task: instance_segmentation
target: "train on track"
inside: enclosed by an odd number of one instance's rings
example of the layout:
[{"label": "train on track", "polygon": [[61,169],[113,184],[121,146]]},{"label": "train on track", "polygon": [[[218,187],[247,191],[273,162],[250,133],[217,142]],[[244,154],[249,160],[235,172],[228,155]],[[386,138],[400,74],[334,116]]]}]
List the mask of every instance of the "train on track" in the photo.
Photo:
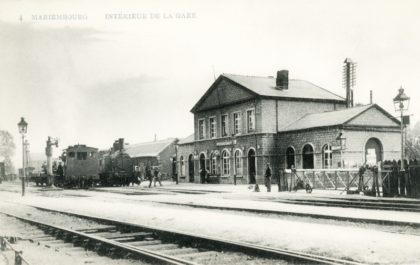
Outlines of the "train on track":
[{"label": "train on track", "polygon": [[137,173],[135,172],[131,158],[121,150],[117,151],[112,150],[99,152],[97,148],[90,147],[85,145],[74,145],[65,149],[60,159],[64,162],[63,171],[55,170],[53,184],[58,187],[69,188],[86,188],[98,186],[126,186],[132,183],[141,183]]}]

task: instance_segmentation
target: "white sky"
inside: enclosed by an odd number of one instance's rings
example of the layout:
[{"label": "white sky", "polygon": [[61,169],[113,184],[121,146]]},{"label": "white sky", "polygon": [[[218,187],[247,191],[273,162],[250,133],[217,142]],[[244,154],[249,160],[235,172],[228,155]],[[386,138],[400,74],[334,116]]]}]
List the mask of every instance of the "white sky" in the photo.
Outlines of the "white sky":
[{"label": "white sky", "polygon": [[[412,123],[419,120],[420,106],[416,104],[418,96],[420,65],[420,17],[418,13],[420,1],[338,1],[334,0],[280,1],[123,1],[40,1],[2,1],[0,4],[0,128],[13,133],[17,147],[17,158],[21,152],[17,124],[22,116],[29,122],[28,133],[31,152],[44,152],[47,135],[60,138],[60,151],[55,150],[56,156],[67,146],[79,143],[100,148],[108,148],[116,138],[123,137],[130,143],[152,141],[156,132],[158,139],[173,137],[185,137],[193,132],[193,116],[189,111],[214,80],[212,66],[214,64],[216,75],[227,73],[251,75],[274,76],[277,70],[288,69],[290,78],[304,79],[344,96],[345,92],[342,86],[342,63],[347,56],[358,63],[355,96],[356,102],[369,103],[369,90],[373,90],[374,101],[394,115],[392,100],[401,84],[411,98]],[[88,19],[79,21],[33,20],[31,15],[76,14],[87,15]],[[105,20],[105,14],[122,13],[145,13],[148,18],[133,20]],[[163,15],[180,13],[195,13],[195,19],[164,19]],[[150,13],[160,13],[160,19],[150,19]]]}]

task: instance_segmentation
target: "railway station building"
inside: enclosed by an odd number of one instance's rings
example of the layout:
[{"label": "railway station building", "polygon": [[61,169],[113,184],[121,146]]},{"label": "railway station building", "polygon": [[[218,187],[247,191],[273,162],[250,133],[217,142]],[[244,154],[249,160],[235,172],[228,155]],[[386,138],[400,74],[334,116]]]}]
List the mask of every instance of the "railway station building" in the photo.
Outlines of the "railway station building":
[{"label": "railway station building", "polygon": [[152,142],[139,143],[130,145],[126,145],[124,148],[125,153],[129,155],[136,170],[140,172],[144,172],[146,166],[158,166],[163,179],[167,179],[171,178],[175,174],[174,169],[173,162],[176,157],[174,157],[176,145],[179,139],[175,138],[168,138],[168,139],[152,141]]},{"label": "railway station building", "polygon": [[210,178],[217,178],[217,183],[263,183],[266,164],[270,163],[274,180],[278,177],[279,170],[293,167],[306,169],[339,168],[357,167],[364,163],[376,163],[380,161],[397,159],[401,156],[400,145],[400,122],[376,104],[364,105],[348,108],[346,107],[349,100],[305,80],[289,79],[287,70],[277,71],[277,77],[244,76],[229,74],[221,74],[190,111],[194,114],[194,134],[179,141],[177,155],[179,181],[184,182],[205,182],[200,173],[203,169],[207,171]]}]

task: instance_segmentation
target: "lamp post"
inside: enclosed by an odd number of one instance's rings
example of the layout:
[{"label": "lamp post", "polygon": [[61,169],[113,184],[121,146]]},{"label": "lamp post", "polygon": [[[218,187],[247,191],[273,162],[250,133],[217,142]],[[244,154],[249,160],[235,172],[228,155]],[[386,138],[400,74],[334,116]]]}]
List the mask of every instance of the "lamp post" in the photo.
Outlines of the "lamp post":
[{"label": "lamp post", "polygon": [[404,93],[404,89],[401,86],[397,95],[393,100],[394,105],[395,109],[396,112],[400,111],[401,123],[401,171],[405,171],[404,166],[404,129],[403,112],[408,110],[410,101],[410,97],[409,97]]},{"label": "lamp post", "polygon": [[[26,169],[29,168],[30,163],[28,162],[30,161],[29,156],[29,143],[27,139],[26,138],[24,143],[25,149],[25,153],[26,155],[25,160],[26,166],[25,171],[26,173]],[[29,180],[30,179],[26,178],[26,186],[28,186]]]},{"label": "lamp post", "polygon": [[18,124],[19,133],[22,134],[22,176],[22,196],[26,195],[25,194],[25,189],[26,169],[25,152],[26,154],[25,147],[25,135],[27,131],[27,128],[28,124],[24,119],[22,116],[21,119],[19,123]]},{"label": "lamp post", "polygon": [[343,151],[346,147],[346,138],[344,137],[342,132],[340,132],[336,139],[339,142],[340,146],[340,160],[341,166],[344,170],[344,162],[343,155]]}]

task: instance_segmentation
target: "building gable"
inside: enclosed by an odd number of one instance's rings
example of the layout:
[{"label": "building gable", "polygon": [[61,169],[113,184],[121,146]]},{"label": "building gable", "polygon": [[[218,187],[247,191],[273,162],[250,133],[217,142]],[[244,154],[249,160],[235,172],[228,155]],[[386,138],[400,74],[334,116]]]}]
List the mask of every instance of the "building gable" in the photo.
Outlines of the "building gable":
[{"label": "building gable", "polygon": [[215,108],[228,105],[235,103],[242,102],[254,98],[256,94],[222,76],[216,81],[196,104],[191,111],[194,113],[209,109]]},{"label": "building gable", "polygon": [[391,118],[387,113],[378,108],[374,106],[365,111],[359,115],[355,117],[346,123],[348,125],[370,126],[378,126],[382,127],[395,126],[399,126],[399,124],[396,120]]}]

